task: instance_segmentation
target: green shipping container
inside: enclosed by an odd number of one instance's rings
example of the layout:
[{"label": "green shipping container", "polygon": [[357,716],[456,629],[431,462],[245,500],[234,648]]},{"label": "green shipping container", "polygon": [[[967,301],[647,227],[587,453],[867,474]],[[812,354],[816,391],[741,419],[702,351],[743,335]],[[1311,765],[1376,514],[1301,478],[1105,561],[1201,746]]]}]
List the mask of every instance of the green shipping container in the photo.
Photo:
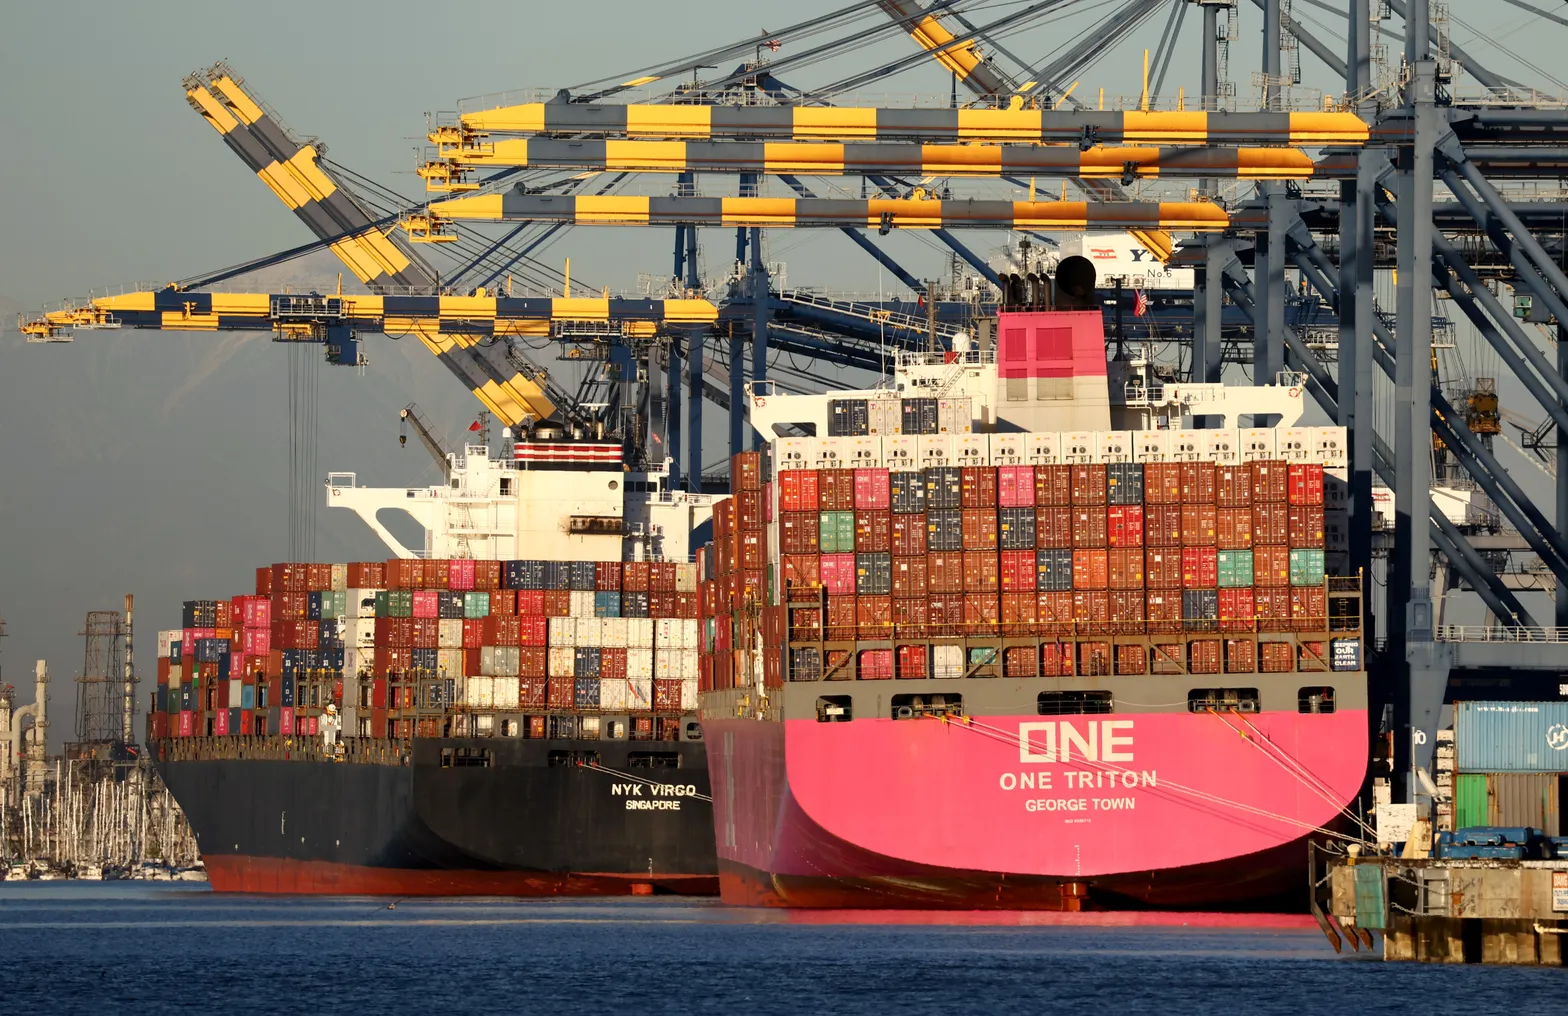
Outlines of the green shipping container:
[{"label": "green shipping container", "polygon": [[1289,556],[1290,585],[1295,586],[1321,586],[1325,580],[1325,552],[1320,549],[1291,549]]},{"label": "green shipping container", "polygon": [[1244,588],[1254,585],[1254,573],[1253,552],[1249,550],[1219,550],[1218,555],[1218,587],[1223,588]]},{"label": "green shipping container", "polygon": [[464,606],[464,619],[482,619],[489,616],[491,607],[489,592],[471,591],[465,593]]},{"label": "green shipping container", "polygon": [[387,592],[388,602],[388,612],[386,616],[403,618],[412,616],[412,590],[391,590]]},{"label": "green shipping container", "polygon": [[819,541],[821,553],[854,553],[854,513],[850,511],[831,511],[821,513],[819,517]]},{"label": "green shipping container", "polygon": [[1455,778],[1455,794],[1454,823],[1456,829],[1490,825],[1488,783],[1487,774],[1457,774]]},{"label": "green shipping container", "polygon": [[327,620],[341,618],[347,615],[347,595],[346,590],[331,590],[322,592],[322,619]]},{"label": "green shipping container", "polygon": [[389,591],[383,590],[379,590],[374,593],[374,601],[375,605],[374,612],[376,617],[391,617],[389,599],[390,595]]}]

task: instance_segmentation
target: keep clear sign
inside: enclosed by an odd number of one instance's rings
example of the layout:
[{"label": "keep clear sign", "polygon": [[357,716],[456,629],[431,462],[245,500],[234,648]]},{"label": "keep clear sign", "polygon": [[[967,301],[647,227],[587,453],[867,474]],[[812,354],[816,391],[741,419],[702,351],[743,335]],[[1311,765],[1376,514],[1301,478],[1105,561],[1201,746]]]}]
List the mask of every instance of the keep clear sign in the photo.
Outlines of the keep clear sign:
[{"label": "keep clear sign", "polygon": [[1357,638],[1341,638],[1330,641],[1330,659],[1332,671],[1358,671],[1362,669],[1361,639]]}]

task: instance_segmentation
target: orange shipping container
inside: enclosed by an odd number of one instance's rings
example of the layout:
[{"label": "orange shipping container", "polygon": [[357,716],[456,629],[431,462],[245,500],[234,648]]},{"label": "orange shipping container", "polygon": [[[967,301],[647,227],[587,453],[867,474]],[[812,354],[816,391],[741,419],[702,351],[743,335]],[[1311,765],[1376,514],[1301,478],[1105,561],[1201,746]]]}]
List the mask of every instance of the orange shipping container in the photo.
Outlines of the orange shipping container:
[{"label": "orange shipping container", "polygon": [[958,593],[964,590],[964,556],[962,552],[933,552],[927,556],[929,589],[933,593]]},{"label": "orange shipping container", "polygon": [[929,568],[928,558],[921,556],[916,557],[894,557],[892,563],[892,588],[894,597],[912,597],[923,596],[928,592],[929,586],[928,572]]},{"label": "orange shipping container", "polygon": [[892,601],[892,612],[895,629],[912,633],[915,637],[919,637],[919,632],[924,629],[927,623],[927,602],[925,596],[915,597],[895,596]]},{"label": "orange shipping container", "polygon": [[1140,594],[1144,586],[1144,553],[1142,549],[1134,548],[1122,548],[1107,551],[1108,583],[1112,589],[1129,590],[1138,590]]},{"label": "orange shipping container", "polygon": [[1104,548],[1108,542],[1108,535],[1106,509],[1102,506],[1074,507],[1072,526],[1073,548]]},{"label": "orange shipping container", "polygon": [[1217,591],[1219,630],[1226,632],[1249,632],[1254,630],[1257,624],[1255,591],[1253,587],[1224,588]]},{"label": "orange shipping container", "polygon": [[891,517],[886,509],[876,510],[867,510],[854,511],[855,539],[854,549],[858,553],[887,553],[891,551]]},{"label": "orange shipping container", "polygon": [[1052,642],[1041,644],[1041,675],[1048,677],[1064,677],[1073,675],[1073,643]]},{"label": "orange shipping container", "polygon": [[735,490],[759,490],[761,486],[761,452],[740,452],[732,457],[731,467]]},{"label": "orange shipping container", "polygon": [[1326,606],[1326,595],[1323,586],[1310,586],[1306,587],[1292,587],[1290,593],[1292,626],[1297,631],[1321,631],[1327,629]]},{"label": "orange shipping container", "polygon": [[1116,674],[1139,675],[1147,672],[1148,658],[1144,647],[1140,645],[1121,645],[1116,647]]},{"label": "orange shipping container", "polygon": [[992,593],[965,593],[963,600],[963,613],[965,634],[975,637],[990,637],[999,634],[1000,618],[999,595]]},{"label": "orange shipping container", "polygon": [[963,583],[965,592],[982,593],[997,593],[1000,587],[1000,570],[998,554],[993,551],[964,551],[963,556]]},{"label": "orange shipping container", "polygon": [[1144,532],[1146,546],[1158,548],[1179,548],[1182,544],[1182,529],[1183,507],[1177,504],[1147,505],[1145,509],[1145,519]]},{"label": "orange shipping container", "polygon": [[1072,467],[1065,465],[1044,465],[1035,467],[1035,504],[1042,507],[1059,506],[1069,506],[1072,502]]},{"label": "orange shipping container", "polygon": [[1254,569],[1254,584],[1261,587],[1288,586],[1290,581],[1289,547],[1282,545],[1260,545],[1255,546],[1253,553]]},{"label": "orange shipping container", "polygon": [[1215,463],[1209,462],[1184,462],[1180,464],[1182,496],[1182,503],[1187,504],[1213,504],[1216,496]]},{"label": "orange shipping container", "polygon": [[1108,551],[1100,549],[1084,549],[1073,551],[1073,585],[1075,590],[1107,589],[1109,585]]},{"label": "orange shipping container", "polygon": [[966,509],[977,508],[995,508],[997,504],[998,488],[996,468],[991,466],[975,467],[962,467],[961,474],[961,506]]},{"label": "orange shipping container", "polygon": [[1216,505],[1204,503],[1184,504],[1182,508],[1182,542],[1185,547],[1202,546],[1214,546],[1217,540],[1218,516]]},{"label": "orange shipping container", "polygon": [[815,470],[784,470],[779,473],[779,496],[781,509],[785,512],[819,512],[819,496],[818,475]]},{"label": "orange shipping container", "polygon": [[1036,508],[1036,535],[1037,547],[1041,549],[1067,549],[1073,546],[1073,508],[1064,506]]},{"label": "orange shipping container", "polygon": [[1276,673],[1291,672],[1294,668],[1294,647],[1288,642],[1263,642],[1259,644],[1261,671],[1267,673]]},{"label": "orange shipping container", "polygon": [[995,508],[965,508],[962,512],[962,543],[965,550],[974,551],[995,550],[999,544],[998,518]]},{"label": "orange shipping container", "polygon": [[1079,673],[1085,676],[1105,676],[1111,674],[1111,657],[1110,644],[1105,642],[1082,642],[1078,644],[1079,656]]},{"label": "orange shipping container", "polygon": [[1220,667],[1221,643],[1217,640],[1206,639],[1193,641],[1189,645],[1188,670],[1195,674],[1219,674]]},{"label": "orange shipping container", "polygon": [[1254,589],[1254,600],[1258,631],[1277,632],[1291,630],[1291,590],[1283,585],[1275,587],[1258,587]]},{"label": "orange shipping container", "polygon": [[1178,504],[1181,499],[1181,471],[1179,463],[1147,463],[1144,468],[1145,477],[1144,498],[1146,504],[1154,505]]},{"label": "orange shipping container", "polygon": [[1252,509],[1253,537],[1255,544],[1273,544],[1284,545],[1289,543],[1289,506],[1283,502],[1261,502],[1254,505]]},{"label": "orange shipping container", "polygon": [[1183,584],[1182,561],[1182,551],[1177,549],[1162,549],[1150,548],[1145,551],[1145,584],[1151,589],[1179,590]]},{"label": "orange shipping container", "polygon": [[1064,633],[1070,630],[1074,619],[1074,594],[1068,591],[1037,592],[1036,599],[1037,623],[1055,633]]},{"label": "orange shipping container", "polygon": [[1219,507],[1217,513],[1217,545],[1220,550],[1240,550],[1251,549],[1253,542],[1252,509],[1243,507]]},{"label": "orange shipping container", "polygon": [[851,469],[819,470],[819,499],[821,510],[825,511],[844,510],[854,510],[854,475]]},{"label": "orange shipping container", "polygon": [[1038,622],[1038,605],[1039,599],[1036,593],[1003,592],[1000,597],[1000,618],[1003,635],[1031,635]]},{"label": "orange shipping container", "polygon": [[1076,630],[1092,634],[1108,632],[1110,619],[1109,590],[1074,590],[1073,595],[1073,619]]},{"label": "orange shipping container", "polygon": [[906,556],[924,555],[927,551],[927,539],[926,516],[923,512],[915,514],[896,514],[892,516],[890,527],[892,554]]},{"label": "orange shipping container", "polygon": [[819,557],[815,554],[786,554],[781,557],[781,570],[785,588],[812,588],[820,585]]},{"label": "orange shipping container", "polygon": [[1104,506],[1107,502],[1107,471],[1105,463],[1081,464],[1071,466],[1071,496],[1073,505]]},{"label": "orange shipping container", "polygon": [[1178,633],[1182,628],[1182,594],[1180,590],[1162,590],[1150,589],[1146,595],[1146,622],[1149,632]]},{"label": "orange shipping container", "polygon": [[1186,668],[1185,650],[1181,643],[1156,643],[1151,650],[1151,671],[1157,674],[1178,674],[1184,672]]},{"label": "orange shipping container", "polygon": [[1109,593],[1109,614],[1112,632],[1119,634],[1143,634],[1145,622],[1145,592],[1141,589],[1111,589]]},{"label": "orange shipping container", "polygon": [[865,640],[883,640],[891,637],[892,617],[892,600],[890,596],[882,595],[856,596],[856,621],[858,629],[858,638]]},{"label": "orange shipping container", "polygon": [[1292,505],[1288,506],[1288,545],[1293,548],[1304,549],[1320,549],[1324,547],[1324,510],[1320,505]]},{"label": "orange shipping container", "polygon": [[1031,678],[1035,676],[1038,666],[1038,657],[1033,646],[1014,646],[1003,649],[1003,676],[1011,678]]},{"label": "orange shipping container", "polygon": [[1287,501],[1288,468],[1286,462],[1273,460],[1251,462],[1252,472],[1252,491],[1254,504],[1273,501],[1282,502]]},{"label": "orange shipping container", "polygon": [[928,634],[934,636],[961,634],[964,620],[964,597],[962,593],[934,595],[928,599]]},{"label": "orange shipping container", "polygon": [[1252,476],[1250,464],[1224,464],[1216,466],[1216,501],[1219,506],[1225,508],[1238,508],[1249,507],[1252,503]]},{"label": "orange shipping container", "polygon": [[1256,645],[1251,639],[1227,639],[1225,647],[1225,673],[1255,673],[1257,668],[1256,655]]}]

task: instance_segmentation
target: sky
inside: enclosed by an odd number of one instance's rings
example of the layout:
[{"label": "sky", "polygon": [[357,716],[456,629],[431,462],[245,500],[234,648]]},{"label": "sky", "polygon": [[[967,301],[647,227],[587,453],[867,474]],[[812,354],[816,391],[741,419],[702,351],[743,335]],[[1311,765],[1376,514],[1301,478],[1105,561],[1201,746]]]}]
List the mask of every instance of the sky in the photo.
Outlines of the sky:
[{"label": "sky", "polygon": [[[16,316],[98,288],[183,278],[310,241],[309,235],[186,104],[180,82],[191,71],[225,58],[298,134],[323,138],[333,159],[408,195],[420,192],[414,166],[428,115],[455,109],[462,97],[525,87],[559,88],[620,74],[836,9],[848,0],[808,0],[788,5],[732,3],[649,4],[596,0],[573,4],[460,3],[434,8],[398,0],[375,4],[148,0],[133,4],[4,1],[0,52],[0,303],[0,610],[9,636],[0,642],[4,678],[29,701],[33,660],[46,659],[53,675],[51,743],[68,738],[85,611],[119,608],[124,593],[136,593],[143,702],[153,682],[152,632],[178,625],[179,601],[248,593],[255,567],[287,556],[287,355],[262,336],[84,331],[71,346],[27,346],[13,327]],[[436,473],[421,449],[397,445],[397,411],[412,399],[456,439],[478,406],[422,348],[372,339],[369,370],[321,368],[320,470],[356,470],[362,484],[430,484]],[[1453,0],[1453,36],[1480,57],[1555,92],[1563,89],[1547,75],[1567,30],[1500,3]],[[571,256],[574,277],[632,292],[641,273],[668,274],[671,240],[666,231],[577,229],[539,256],[555,264]],[[776,231],[768,239],[768,258],[787,261],[791,285],[892,293],[892,281],[840,236]],[[1163,13],[1110,53],[1076,93],[1137,94],[1142,48],[1157,45]],[[383,559],[388,553],[355,517],[320,510],[316,557],[326,560]],[[1008,49],[1036,61],[1068,45],[1112,5],[1086,0],[1077,13],[1005,40]],[[801,73],[793,84],[817,85],[910,53],[908,39],[890,38]],[[866,100],[893,104],[946,93],[946,74],[924,66],[863,91]],[[1230,73],[1245,101],[1260,45],[1261,15],[1244,0]],[[329,256],[274,268],[245,288],[331,285],[338,267]],[[946,261],[928,237],[895,235],[878,241],[922,278],[939,272]],[[1185,23],[1165,91],[1197,80],[1196,12]],[[1339,51],[1343,22],[1305,0],[1295,0],[1297,17]],[[703,235],[705,273],[723,275],[732,238]],[[1302,54],[1304,86],[1340,90],[1311,55]],[[980,23],[1021,7],[1017,2],[982,0]],[[966,238],[984,254],[1002,241],[983,233]]]}]

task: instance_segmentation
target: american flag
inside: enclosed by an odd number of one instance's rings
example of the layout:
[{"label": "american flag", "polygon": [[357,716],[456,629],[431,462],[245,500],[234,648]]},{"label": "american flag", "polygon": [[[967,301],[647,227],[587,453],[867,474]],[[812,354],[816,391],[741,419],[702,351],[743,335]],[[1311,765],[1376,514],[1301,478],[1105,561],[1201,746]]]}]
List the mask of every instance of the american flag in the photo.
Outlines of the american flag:
[{"label": "american flag", "polygon": [[776,39],[770,39],[764,44],[771,52],[778,52],[781,47],[780,41]]},{"label": "american flag", "polygon": [[1143,290],[1140,289],[1135,291],[1134,308],[1134,313],[1135,317],[1142,317],[1147,313],[1149,304]]}]

